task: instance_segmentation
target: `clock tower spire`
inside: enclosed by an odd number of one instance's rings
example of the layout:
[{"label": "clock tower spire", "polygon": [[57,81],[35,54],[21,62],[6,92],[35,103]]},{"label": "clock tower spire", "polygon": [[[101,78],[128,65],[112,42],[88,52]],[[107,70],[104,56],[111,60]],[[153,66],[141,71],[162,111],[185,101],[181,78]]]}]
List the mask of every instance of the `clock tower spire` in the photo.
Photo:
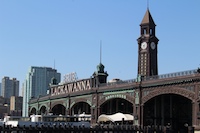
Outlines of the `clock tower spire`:
[{"label": "clock tower spire", "polygon": [[157,51],[158,41],[159,41],[155,34],[155,29],[156,25],[150,13],[149,9],[147,9],[147,10],[142,21],[140,25],[140,37],[137,39],[138,43],[138,75],[145,76],[145,77],[148,76],[158,75],[158,70],[157,55]]}]

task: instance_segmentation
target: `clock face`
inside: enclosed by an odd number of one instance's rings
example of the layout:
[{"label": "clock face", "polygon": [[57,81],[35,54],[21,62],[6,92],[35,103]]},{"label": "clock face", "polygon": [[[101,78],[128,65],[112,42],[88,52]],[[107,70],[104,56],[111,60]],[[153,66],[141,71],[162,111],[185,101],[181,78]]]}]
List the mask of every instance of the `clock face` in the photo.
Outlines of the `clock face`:
[{"label": "clock face", "polygon": [[153,49],[154,50],[156,46],[154,42],[151,42],[151,49]]},{"label": "clock face", "polygon": [[145,42],[144,41],[141,45],[142,50],[143,49],[146,49],[147,47],[147,43]]}]

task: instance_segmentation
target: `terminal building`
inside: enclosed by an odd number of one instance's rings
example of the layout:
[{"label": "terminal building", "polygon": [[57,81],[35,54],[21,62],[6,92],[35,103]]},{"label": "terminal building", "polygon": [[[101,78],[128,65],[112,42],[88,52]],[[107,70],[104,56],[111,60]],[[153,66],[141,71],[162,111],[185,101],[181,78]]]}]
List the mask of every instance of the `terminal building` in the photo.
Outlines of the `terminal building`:
[{"label": "terminal building", "polygon": [[150,13],[148,8],[140,25],[140,35],[137,40],[138,44],[138,75],[136,79],[128,80],[123,80],[115,79],[111,82],[107,82],[108,73],[104,70],[104,66],[101,62],[97,67],[97,69],[90,78],[67,83],[60,85],[56,84],[56,79],[53,79],[50,89],[50,93],[45,96],[29,100],[29,114],[38,114],[47,115],[50,113],[56,115],[72,115],[85,113],[86,114],[91,114],[91,124],[94,124],[98,122],[98,117],[103,114],[110,115],[117,113],[129,114],[134,117],[133,124],[141,126],[165,126],[170,125],[175,131],[179,131],[186,126],[193,126],[195,130],[199,128],[200,122],[199,117],[200,119],[200,70],[198,69],[160,75],[158,73],[158,44],[159,40],[156,36],[156,25]]}]

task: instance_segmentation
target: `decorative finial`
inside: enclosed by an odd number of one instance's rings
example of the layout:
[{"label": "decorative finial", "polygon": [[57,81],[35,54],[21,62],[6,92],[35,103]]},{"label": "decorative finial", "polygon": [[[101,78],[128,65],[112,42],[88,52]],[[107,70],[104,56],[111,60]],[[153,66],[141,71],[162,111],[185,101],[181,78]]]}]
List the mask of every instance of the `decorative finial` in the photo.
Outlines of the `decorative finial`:
[{"label": "decorative finial", "polygon": [[147,9],[149,9],[149,0],[147,0]]}]

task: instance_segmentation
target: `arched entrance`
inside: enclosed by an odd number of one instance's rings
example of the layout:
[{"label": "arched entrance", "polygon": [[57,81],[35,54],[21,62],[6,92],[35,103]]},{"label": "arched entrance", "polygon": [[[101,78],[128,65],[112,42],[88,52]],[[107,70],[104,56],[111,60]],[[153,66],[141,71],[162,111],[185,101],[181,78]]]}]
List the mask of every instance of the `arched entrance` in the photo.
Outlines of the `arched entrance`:
[{"label": "arched entrance", "polygon": [[124,99],[120,98],[113,98],[115,99],[111,99],[107,101],[100,106],[100,114],[114,114],[119,112],[121,113],[128,114],[132,114],[133,112],[133,108],[132,103],[131,103],[128,101]]},{"label": "arched entrance", "polygon": [[62,105],[60,104],[55,105],[52,109],[52,113],[55,115],[65,115],[66,108]]},{"label": "arched entrance", "polygon": [[88,103],[84,102],[79,102],[77,103],[72,107],[71,112],[72,110],[72,115],[76,114],[80,114],[84,113],[87,114],[91,114],[90,105]]},{"label": "arched entrance", "polygon": [[46,107],[44,106],[43,105],[40,109],[40,114],[43,115],[47,113]]},{"label": "arched entrance", "polygon": [[187,125],[191,126],[192,124],[192,104],[190,99],[188,99],[185,97],[175,94],[164,94],[155,97],[151,99],[144,104],[144,108],[143,117],[144,126],[152,125],[159,126],[157,125],[166,126],[171,126],[174,131],[178,132],[185,132],[183,131],[188,129],[186,127]]},{"label": "arched entrance", "polygon": [[36,116],[36,108],[32,108],[30,112],[30,115],[35,114]]}]

